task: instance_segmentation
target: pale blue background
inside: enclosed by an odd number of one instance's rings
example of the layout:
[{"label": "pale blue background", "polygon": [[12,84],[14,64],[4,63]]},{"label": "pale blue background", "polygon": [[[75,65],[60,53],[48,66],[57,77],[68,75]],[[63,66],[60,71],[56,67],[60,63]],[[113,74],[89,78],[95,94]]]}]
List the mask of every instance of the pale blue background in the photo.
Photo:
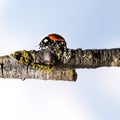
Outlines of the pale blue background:
[{"label": "pale blue background", "polygon": [[[38,50],[38,45],[41,39],[50,33],[58,33],[62,35],[66,39],[68,47],[76,49],[77,48],[87,49],[100,48],[107,48],[120,47],[120,0],[0,0],[0,56],[11,53],[17,50],[27,49],[26,50],[34,49]],[[53,81],[33,80],[28,80],[24,81],[11,79],[0,79],[0,120],[120,120],[120,68],[114,68],[116,67],[109,68],[103,67],[105,68],[91,69],[81,69],[77,70],[78,74],[78,78],[76,82]]]}]

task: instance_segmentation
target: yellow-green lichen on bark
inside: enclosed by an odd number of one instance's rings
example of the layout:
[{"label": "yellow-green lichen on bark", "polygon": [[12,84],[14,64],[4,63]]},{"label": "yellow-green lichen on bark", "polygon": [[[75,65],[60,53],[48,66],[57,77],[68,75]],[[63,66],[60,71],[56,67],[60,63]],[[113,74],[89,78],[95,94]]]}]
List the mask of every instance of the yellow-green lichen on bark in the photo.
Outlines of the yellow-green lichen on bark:
[{"label": "yellow-green lichen on bark", "polygon": [[16,59],[19,63],[24,64],[30,64],[33,69],[37,69],[44,72],[52,72],[57,69],[56,68],[55,66],[43,65],[39,63],[34,63],[34,59],[33,59],[32,55],[34,52],[34,50],[29,51],[23,50],[21,51],[16,51],[12,54],[10,54],[10,56]]},{"label": "yellow-green lichen on bark", "polygon": [[42,65],[38,63],[32,63],[31,65],[33,69],[37,69],[44,72],[52,72],[57,69],[56,68],[55,66]]},{"label": "yellow-green lichen on bark", "polygon": [[69,68],[66,69],[68,70],[66,70],[70,77],[74,76],[73,75],[73,69]]},{"label": "yellow-green lichen on bark", "polygon": [[10,55],[10,56],[14,58],[19,62],[24,64],[28,64],[33,62],[33,58],[32,55],[33,51],[32,50],[30,51],[23,50],[21,51],[17,51]]},{"label": "yellow-green lichen on bark", "polygon": [[[35,57],[34,59],[33,57],[35,53],[35,51],[33,50],[29,51],[24,50],[20,51],[16,51],[12,54],[9,56],[12,57],[17,60],[20,64],[23,64],[31,66],[32,69],[36,69],[40,71],[45,73],[49,73],[54,72],[60,68],[54,67],[56,66],[45,65],[40,63],[36,63],[34,62],[35,60],[34,61]],[[65,68],[65,72],[66,70],[70,77],[71,76],[72,78],[73,74],[73,70],[69,68]]]}]

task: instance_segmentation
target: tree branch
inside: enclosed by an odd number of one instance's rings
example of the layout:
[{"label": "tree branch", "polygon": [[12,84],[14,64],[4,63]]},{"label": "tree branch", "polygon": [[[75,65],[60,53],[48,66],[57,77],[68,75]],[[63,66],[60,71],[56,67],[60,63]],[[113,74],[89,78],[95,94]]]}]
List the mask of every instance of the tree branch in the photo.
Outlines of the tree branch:
[{"label": "tree branch", "polygon": [[75,69],[76,68],[96,68],[106,66],[106,67],[111,66],[120,66],[120,49],[118,48],[114,49],[90,49],[86,50],[78,49],[74,50],[72,49],[67,49],[59,54],[59,55],[50,50],[41,50],[37,51],[33,50],[29,51],[21,50],[23,51],[17,51],[12,54],[8,56],[1,56],[0,59],[0,77],[3,78],[15,78],[24,80],[25,79],[38,79],[49,80],[47,79],[55,80],[59,80],[76,81],[77,77],[77,75]]},{"label": "tree branch", "polygon": [[62,59],[63,63],[63,65],[67,67],[78,68],[92,68],[103,67],[118,66],[119,68],[120,64],[120,49],[118,48],[114,49],[93,49],[81,50],[83,49],[70,50],[71,52],[71,57],[68,59],[65,58],[65,57]]},{"label": "tree branch", "polygon": [[3,56],[1,57],[0,58],[0,78],[12,78],[25,80],[26,79],[36,79],[51,80],[49,79],[53,80],[57,80],[72,81],[76,81],[76,77],[77,77],[75,70],[76,69],[64,68],[57,68],[53,66],[44,65],[36,64],[31,63],[33,64],[22,63],[21,61],[21,63],[15,59],[9,56]]}]

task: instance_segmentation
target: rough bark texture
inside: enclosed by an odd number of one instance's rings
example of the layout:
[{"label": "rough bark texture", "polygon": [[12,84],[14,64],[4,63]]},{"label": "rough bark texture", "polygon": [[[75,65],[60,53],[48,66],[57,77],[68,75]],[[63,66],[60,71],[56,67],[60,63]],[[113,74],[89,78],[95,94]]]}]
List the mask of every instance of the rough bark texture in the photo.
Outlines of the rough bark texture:
[{"label": "rough bark texture", "polygon": [[81,49],[71,50],[72,55],[70,59],[66,60],[64,57],[63,61],[63,65],[67,67],[69,67],[69,66],[73,68],[94,68],[106,66],[106,67],[113,66],[120,66],[120,49],[118,48],[114,49],[93,49],[83,50]]},{"label": "rough bark texture", "polygon": [[15,59],[8,56],[2,56],[4,57],[0,57],[0,65],[1,63],[0,70],[0,78],[7,78],[22,79],[22,80],[29,79],[35,79],[52,80],[57,80],[72,81],[76,81],[76,77],[77,77],[75,70],[75,69],[66,68],[62,68],[50,67],[45,65],[40,68],[34,67],[33,66],[29,64],[25,64],[21,63]]},{"label": "rough bark texture", "polygon": [[0,77],[3,78],[11,78],[24,79],[38,79],[49,80],[47,79],[55,80],[59,80],[76,81],[77,77],[77,75],[75,69],[76,68],[94,68],[106,66],[120,66],[120,49],[118,48],[114,49],[90,49],[86,50],[78,49],[74,50],[72,49],[68,49],[62,53],[58,56],[51,51],[49,50],[41,50],[37,51],[33,50],[29,51],[22,50],[24,51],[17,51],[10,55],[11,56],[6,56],[0,57]]}]

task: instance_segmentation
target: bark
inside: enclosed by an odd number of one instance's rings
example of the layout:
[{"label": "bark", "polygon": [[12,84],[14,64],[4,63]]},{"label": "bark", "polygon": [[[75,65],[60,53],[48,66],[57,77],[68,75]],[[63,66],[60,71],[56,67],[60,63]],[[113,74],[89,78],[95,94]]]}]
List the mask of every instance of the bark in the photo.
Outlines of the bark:
[{"label": "bark", "polygon": [[74,50],[72,49],[67,49],[63,52],[59,54],[53,53],[53,51],[49,50],[41,50],[37,51],[33,50],[29,51],[22,50],[24,51],[17,51],[12,54],[8,56],[1,56],[0,59],[0,77],[3,78],[10,78],[23,79],[21,80],[28,79],[37,79],[50,80],[48,79],[55,80],[59,80],[76,81],[77,77],[77,72],[76,74],[75,68],[93,68],[114,66],[120,66],[120,49],[118,48],[114,49],[89,49],[85,50],[79,49]]},{"label": "bark", "polygon": [[118,48],[114,49],[91,49],[83,50],[81,49],[71,50],[71,58],[68,59],[68,60],[65,58],[63,58],[63,66],[75,68],[94,68],[103,67],[118,66],[119,68],[120,64],[120,49]]},{"label": "bark", "polygon": [[[2,56],[4,57],[0,57],[0,65],[1,63],[0,70],[0,78],[7,78],[22,79],[22,80],[29,79],[35,79],[52,80],[57,80],[72,81],[76,81],[77,74],[76,73],[75,69],[65,68],[61,68],[51,67],[47,65],[38,65],[37,64],[33,66],[31,64],[27,64],[21,63],[15,59],[10,57],[11,56]],[[40,68],[38,67],[40,66]]]}]

